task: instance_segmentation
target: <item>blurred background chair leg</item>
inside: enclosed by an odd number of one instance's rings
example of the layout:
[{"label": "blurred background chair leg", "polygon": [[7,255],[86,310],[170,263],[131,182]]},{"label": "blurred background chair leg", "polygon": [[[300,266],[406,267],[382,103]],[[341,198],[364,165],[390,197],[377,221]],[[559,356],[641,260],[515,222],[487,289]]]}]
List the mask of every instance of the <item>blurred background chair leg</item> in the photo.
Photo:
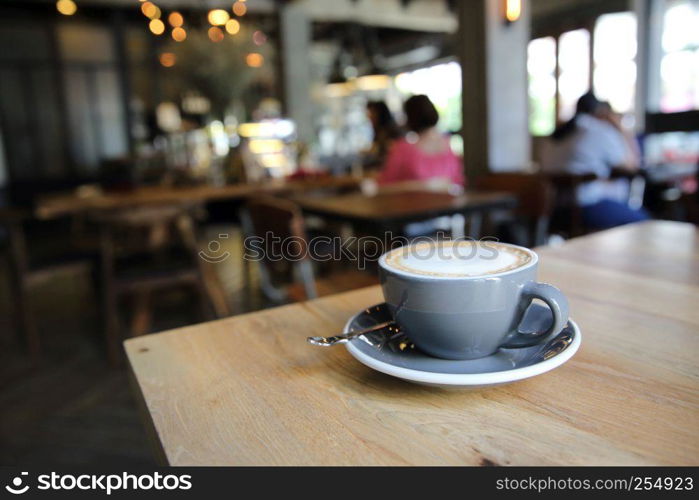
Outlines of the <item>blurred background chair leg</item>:
[{"label": "blurred background chair leg", "polygon": [[118,304],[116,294],[111,290],[104,291],[105,299],[104,309],[105,313],[105,342],[109,364],[114,367],[121,365],[122,361],[122,353],[120,343],[120,324],[118,316]]},{"label": "blurred background chair leg", "polygon": [[133,302],[134,312],[131,324],[131,336],[135,337],[143,335],[149,332],[151,325],[152,314],[151,307],[151,296],[152,294],[150,290],[142,290],[135,293],[133,297]]},{"label": "blurred background chair leg", "polygon": [[16,323],[28,354],[33,363],[40,362],[42,355],[41,341],[31,308],[31,300],[28,291],[23,283],[15,283],[15,297],[17,297],[15,312]]},{"label": "blurred background chair leg", "polygon": [[263,261],[258,261],[258,271],[260,287],[265,297],[274,303],[283,303],[287,298],[287,294],[282,290],[273,285],[270,273],[267,267]]},{"label": "blurred background chair leg", "polygon": [[[214,264],[210,264],[202,261],[199,265],[201,274],[202,275],[200,281],[197,285],[197,290],[201,299],[206,305],[206,311],[209,311],[209,306],[213,308],[216,317],[220,318],[228,316],[232,314],[225,290],[214,268]],[[204,313],[202,308],[203,315],[207,317],[211,317],[211,313]]]},{"label": "blurred background chair leg", "polygon": [[298,277],[303,285],[306,297],[308,300],[316,298],[318,296],[313,268],[310,260],[304,259],[295,265],[294,271],[298,273]]},{"label": "blurred background chair leg", "polygon": [[15,307],[15,316],[19,334],[21,335],[28,353],[33,362],[38,363],[41,357],[41,341],[31,308],[31,300],[28,288],[29,273],[28,268],[28,257],[25,237],[21,222],[13,222],[8,225],[10,240],[10,258],[13,292],[17,300]]},{"label": "blurred background chair leg", "polygon": [[465,235],[466,217],[462,214],[455,214],[450,217],[450,221],[451,239],[461,239],[465,238],[466,234]]},{"label": "blurred background chair leg", "polygon": [[215,309],[215,305],[208,292],[205,285],[202,283],[197,283],[196,287],[196,291],[198,298],[198,304],[199,314],[202,321],[209,321],[221,317]]},{"label": "blurred background chair leg", "polygon": [[483,217],[482,213],[478,212],[474,212],[468,216],[468,235],[470,238],[477,239],[481,236]]},{"label": "blurred background chair leg", "polygon": [[542,216],[537,218],[535,222],[534,235],[534,241],[531,242],[532,246],[541,246],[547,244],[548,235],[549,229],[549,216]]},{"label": "blurred background chair leg", "polygon": [[104,226],[101,230],[100,240],[101,256],[102,280],[102,295],[105,345],[109,364],[113,367],[119,366],[122,361],[122,356],[120,342],[120,327],[118,305],[118,297],[114,274],[114,246],[112,238],[111,230],[108,226]]}]

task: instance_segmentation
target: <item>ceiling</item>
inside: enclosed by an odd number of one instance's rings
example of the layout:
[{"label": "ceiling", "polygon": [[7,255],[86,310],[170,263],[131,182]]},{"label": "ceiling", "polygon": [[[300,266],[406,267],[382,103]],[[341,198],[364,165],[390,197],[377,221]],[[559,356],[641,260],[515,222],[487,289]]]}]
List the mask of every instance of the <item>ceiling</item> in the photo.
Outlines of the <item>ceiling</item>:
[{"label": "ceiling", "polygon": [[[304,9],[313,21],[324,22],[347,22],[363,24],[369,26],[381,26],[390,28],[436,32],[454,32],[458,26],[454,13],[450,11],[447,0],[247,0],[248,12],[252,14],[273,14],[281,4]],[[194,9],[229,8],[234,0],[151,0],[165,11],[175,9]],[[136,7],[140,2],[136,0],[74,0],[78,6],[108,7],[117,7],[126,8],[130,6]],[[26,0],[21,3],[53,3],[55,0]]]}]

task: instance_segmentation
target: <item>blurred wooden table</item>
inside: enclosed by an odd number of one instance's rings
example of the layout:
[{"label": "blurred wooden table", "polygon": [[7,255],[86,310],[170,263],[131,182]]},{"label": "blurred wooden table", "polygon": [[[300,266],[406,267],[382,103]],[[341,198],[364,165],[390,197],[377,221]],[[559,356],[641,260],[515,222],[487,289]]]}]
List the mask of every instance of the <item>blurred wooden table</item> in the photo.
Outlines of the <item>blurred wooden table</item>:
[{"label": "blurred wooden table", "polygon": [[382,300],[379,286],[125,341],[148,426],[153,430],[162,460],[174,465],[243,464],[374,464],[565,465],[657,464],[693,465],[699,463],[699,306],[699,233],[694,225],[664,222],[649,222],[607,231],[541,250],[540,278],[559,286],[570,298],[572,315],[582,328],[583,346],[570,362],[549,373],[510,385],[474,392],[449,391],[414,385],[371,370],[352,358],[343,348],[323,349],[305,344],[305,337],[339,332],[349,316]]},{"label": "blurred wooden table", "polygon": [[75,192],[45,196],[37,201],[35,213],[40,218],[47,219],[86,212],[92,210],[104,210],[130,208],[152,204],[176,203],[185,201],[198,202],[205,202],[242,199],[259,194],[297,193],[317,189],[342,188],[354,188],[359,186],[361,179],[352,176],[322,177],[308,179],[270,179],[264,182],[231,184],[222,186],[201,185],[197,186],[144,186],[121,192],[99,192],[85,196]]},{"label": "blurred wooden table", "polygon": [[412,222],[418,222],[446,215],[459,214],[467,216],[477,215],[475,227],[471,227],[472,236],[477,238],[480,227],[480,215],[494,209],[510,208],[516,206],[516,197],[509,193],[486,191],[468,191],[459,195],[453,195],[443,192],[419,190],[406,190],[408,191],[381,192],[371,197],[358,192],[343,195],[316,197],[304,197],[298,196],[293,198],[305,213],[354,224],[370,225],[377,228],[382,232],[390,229],[398,231],[401,225]]}]

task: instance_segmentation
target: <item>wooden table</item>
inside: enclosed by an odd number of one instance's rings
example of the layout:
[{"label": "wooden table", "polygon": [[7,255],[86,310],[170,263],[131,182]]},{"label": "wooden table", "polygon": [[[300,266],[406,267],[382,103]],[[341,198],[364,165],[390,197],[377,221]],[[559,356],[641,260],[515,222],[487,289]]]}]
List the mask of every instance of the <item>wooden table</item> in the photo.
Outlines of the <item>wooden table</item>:
[{"label": "wooden table", "polygon": [[[359,193],[354,193],[334,196],[312,197],[293,197],[294,201],[299,205],[305,213],[354,224],[370,225],[382,232],[389,230],[399,230],[401,225],[412,222],[422,221],[446,215],[458,214],[469,215],[480,215],[489,210],[515,207],[517,198],[510,193],[487,191],[467,191],[460,195],[452,195],[447,193],[423,190],[408,190],[410,191],[380,192],[372,197]],[[480,223],[470,229],[472,233],[478,233],[480,228]],[[476,238],[478,234],[471,234]]]},{"label": "wooden table", "polygon": [[510,385],[473,392],[450,391],[414,385],[371,370],[353,359],[343,348],[323,349],[305,344],[304,337],[340,331],[346,319],[360,309],[381,301],[380,288],[374,287],[125,341],[126,348],[151,430],[163,459],[174,465],[239,464],[452,464],[553,465],[669,464],[694,465],[699,463],[699,232],[694,225],[664,222],[650,222],[615,229],[571,241],[561,247],[541,249],[540,279],[557,284],[570,298],[572,315],[582,328],[582,348],[569,362],[552,372]]},{"label": "wooden table", "polygon": [[229,200],[238,200],[261,194],[297,193],[317,189],[358,187],[362,179],[350,176],[324,177],[291,180],[281,179],[270,179],[264,182],[231,184],[222,186],[203,185],[199,186],[145,186],[122,192],[104,192],[87,195],[81,195],[77,192],[49,195],[41,198],[37,201],[36,212],[37,217],[47,219],[76,214],[98,209],[103,210],[129,208],[151,204],[175,203],[183,201],[206,202]]}]

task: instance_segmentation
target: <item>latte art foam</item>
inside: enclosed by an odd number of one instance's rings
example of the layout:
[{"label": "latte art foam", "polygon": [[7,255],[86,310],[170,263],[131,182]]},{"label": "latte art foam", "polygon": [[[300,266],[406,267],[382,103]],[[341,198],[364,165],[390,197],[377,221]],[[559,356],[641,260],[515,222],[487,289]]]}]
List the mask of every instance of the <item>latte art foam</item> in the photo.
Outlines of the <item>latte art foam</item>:
[{"label": "latte art foam", "polygon": [[529,264],[533,259],[532,254],[521,248],[490,241],[481,242],[469,241],[431,243],[427,242],[396,249],[385,255],[382,259],[386,267],[411,274],[438,277],[476,277],[492,275],[510,271]]}]

